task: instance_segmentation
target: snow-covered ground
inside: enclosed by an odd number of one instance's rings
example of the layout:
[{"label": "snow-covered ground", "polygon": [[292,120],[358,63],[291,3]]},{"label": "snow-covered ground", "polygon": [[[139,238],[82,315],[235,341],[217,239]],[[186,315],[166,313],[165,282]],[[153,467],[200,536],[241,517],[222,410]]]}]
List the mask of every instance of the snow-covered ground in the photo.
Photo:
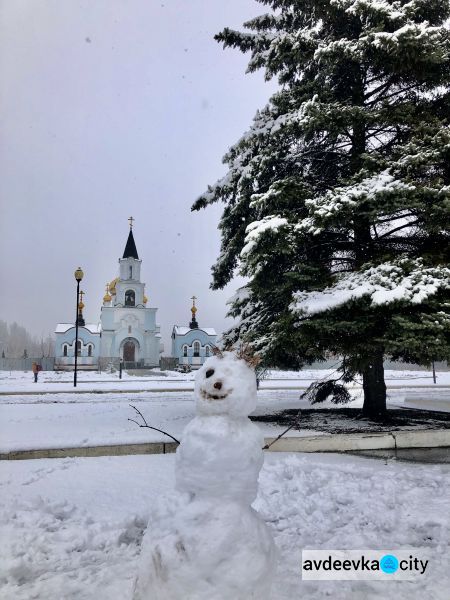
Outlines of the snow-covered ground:
[{"label": "snow-covered ground", "polygon": [[[450,534],[448,512],[450,485],[448,465],[418,465],[337,455],[310,455],[267,454],[260,478],[260,491],[255,505],[272,529],[280,554],[273,596],[274,600],[296,599],[373,600],[381,598],[400,600],[447,600],[450,583],[448,564]],[[150,507],[156,498],[173,490],[174,455],[137,456],[16,461],[1,461],[0,468],[2,507],[0,514],[0,600],[129,600],[137,563],[140,541]],[[423,548],[431,554],[430,567],[418,582],[302,582],[300,575],[301,549],[400,549],[410,547],[417,556]]]},{"label": "snow-covered ground", "polygon": [[[14,371],[0,371],[0,394],[9,393],[17,394],[30,392],[34,393],[77,392],[82,394],[94,389],[103,392],[107,391],[172,390],[193,390],[195,372],[184,374],[173,371],[160,372],[155,370],[151,376],[135,375],[129,375],[123,371],[123,378],[119,379],[119,373],[78,372],[77,388],[73,388],[73,373],[46,371],[40,373],[38,382],[34,384],[32,372]],[[310,369],[299,371],[269,371],[260,385],[261,389],[287,388],[294,387],[306,388],[311,382],[328,377],[336,371],[329,369],[319,370]],[[431,371],[389,371],[385,373],[386,382],[389,387],[413,384],[417,386],[433,386],[433,377]],[[450,371],[437,372],[437,385],[450,385]]]},{"label": "snow-covered ground", "polygon": [[[260,491],[255,505],[273,530],[280,555],[273,600],[298,599],[374,600],[379,598],[448,600],[450,576],[447,566],[450,539],[448,511],[450,465],[418,465],[338,455],[266,454],[260,481]],[[11,461],[0,461],[0,540],[0,600],[128,600],[140,550],[140,543],[150,507],[165,494],[174,492],[174,455],[135,456]],[[71,374],[41,373],[39,384],[32,384],[30,373],[0,372],[0,450],[116,444],[158,441],[165,437],[149,429],[141,429],[127,419],[136,417],[129,404],[138,406],[150,423],[181,438],[183,428],[194,415],[192,375],[171,374],[149,378],[126,376],[120,381],[116,374],[81,373],[77,390],[85,393],[74,393]],[[430,570],[417,582],[302,582],[300,576],[301,549],[402,549],[431,551]],[[389,400],[392,405],[450,409],[450,374],[438,372],[438,386],[433,385],[430,372],[387,372]],[[272,373],[272,378],[263,382],[258,397],[258,414],[308,405],[298,399],[302,389],[328,372],[306,371],[299,373]],[[361,405],[361,387],[353,386],[354,405]],[[259,423],[266,435],[273,435],[282,429]]]},{"label": "snow-covered ground", "polygon": [[[185,426],[194,415],[193,388],[192,374],[181,375],[174,381],[171,377],[147,378],[126,376],[121,380],[114,374],[80,373],[80,381],[74,394],[72,374],[47,372],[41,375],[38,385],[30,382],[31,373],[15,372],[0,372],[0,452],[19,450],[133,443],[170,440],[158,432],[138,426],[127,419],[137,417],[130,404],[136,406],[145,416],[149,424],[168,432],[179,439]],[[438,386],[432,383],[431,372],[387,372],[388,396],[389,405],[450,411],[450,373],[438,373]],[[303,371],[277,381],[270,379],[262,382],[258,397],[258,407],[255,414],[273,413],[286,408],[308,408],[310,404],[299,399],[301,388],[307,387],[311,381],[328,375],[326,371]],[[284,428],[265,423],[258,423],[266,437],[277,436]],[[351,390],[354,400],[351,406],[362,406],[361,386],[354,386]],[[292,431],[289,435],[311,435],[311,430]],[[334,406],[329,403],[322,403],[318,408]],[[294,389],[286,388],[285,383],[291,384]],[[148,389],[160,390],[151,393]]]}]

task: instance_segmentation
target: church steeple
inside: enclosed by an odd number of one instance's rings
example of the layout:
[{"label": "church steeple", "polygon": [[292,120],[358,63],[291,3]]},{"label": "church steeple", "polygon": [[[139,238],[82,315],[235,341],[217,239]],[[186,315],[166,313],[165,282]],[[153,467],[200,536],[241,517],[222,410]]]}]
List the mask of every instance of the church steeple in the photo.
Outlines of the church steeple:
[{"label": "church steeple", "polygon": [[139,259],[134,239],[132,230],[134,218],[129,216],[130,230],[129,234],[123,255],[123,258],[130,258]]},{"label": "church steeple", "polygon": [[78,311],[77,322],[78,326],[85,326],[85,321],[83,315],[83,309],[85,305],[84,306],[83,299],[83,295],[86,294],[82,291],[80,291],[80,300],[78,304]]},{"label": "church steeple", "polygon": [[197,308],[195,305],[195,300],[197,299],[194,295],[192,298],[193,304],[191,308],[192,319],[190,323],[189,324],[190,329],[198,329],[198,323],[196,319],[196,316]]}]

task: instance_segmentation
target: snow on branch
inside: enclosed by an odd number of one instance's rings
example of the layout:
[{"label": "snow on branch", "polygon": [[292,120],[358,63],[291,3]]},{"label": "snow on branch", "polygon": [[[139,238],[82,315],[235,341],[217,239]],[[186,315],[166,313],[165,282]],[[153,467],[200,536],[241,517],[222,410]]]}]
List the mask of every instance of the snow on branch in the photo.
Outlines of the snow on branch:
[{"label": "snow on branch", "polygon": [[380,305],[403,301],[413,304],[419,304],[438,292],[439,289],[450,289],[450,269],[446,267],[425,267],[420,259],[414,260],[402,259],[395,263],[384,263],[364,271],[342,276],[335,285],[321,291],[305,292],[297,292],[291,305],[291,311],[310,315],[322,312],[342,305],[348,302],[365,296],[370,297],[372,305]]},{"label": "snow on branch", "polygon": [[288,224],[287,219],[279,216],[272,216],[265,217],[261,220],[252,222],[247,226],[246,231],[245,245],[241,252],[241,258],[243,258],[249,254],[253,249],[261,235],[267,231],[277,231],[279,228]]},{"label": "snow on branch", "polygon": [[398,21],[410,19],[414,20],[421,17],[424,7],[427,3],[426,0],[411,0],[407,2],[395,0],[330,0],[330,4],[350,15],[365,17],[373,15],[394,21]]},{"label": "snow on branch", "polygon": [[366,36],[361,36],[360,40],[367,41],[375,47],[392,50],[397,47],[401,50],[404,44],[408,44],[413,43],[421,46],[424,53],[428,50],[437,50],[445,37],[449,35],[445,26],[436,27],[430,26],[426,20],[419,23],[408,23],[393,32],[381,31],[368,33]]},{"label": "snow on branch", "polygon": [[305,230],[311,233],[320,233],[320,222],[333,217],[343,210],[357,206],[361,200],[373,200],[383,195],[415,190],[414,186],[398,180],[386,170],[380,173],[370,176],[357,183],[348,186],[338,187],[329,191],[323,196],[304,201],[312,216],[304,220],[297,226],[301,230]]}]

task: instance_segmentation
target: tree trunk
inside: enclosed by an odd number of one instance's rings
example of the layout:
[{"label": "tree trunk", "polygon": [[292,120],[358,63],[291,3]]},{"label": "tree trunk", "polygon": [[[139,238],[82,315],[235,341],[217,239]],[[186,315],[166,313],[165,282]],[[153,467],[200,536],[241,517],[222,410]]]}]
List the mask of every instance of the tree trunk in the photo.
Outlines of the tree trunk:
[{"label": "tree trunk", "polygon": [[363,416],[375,419],[385,418],[386,414],[386,387],[384,379],[383,351],[376,351],[370,358],[363,372],[363,387],[364,393]]}]

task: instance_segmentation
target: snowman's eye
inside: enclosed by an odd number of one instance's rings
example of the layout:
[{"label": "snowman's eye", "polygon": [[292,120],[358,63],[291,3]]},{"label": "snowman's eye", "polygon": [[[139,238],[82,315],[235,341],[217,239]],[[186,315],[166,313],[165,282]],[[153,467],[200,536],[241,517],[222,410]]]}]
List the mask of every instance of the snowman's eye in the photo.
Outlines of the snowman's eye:
[{"label": "snowman's eye", "polygon": [[207,378],[211,377],[214,373],[215,372],[214,369],[208,369],[206,372],[206,378]]}]

